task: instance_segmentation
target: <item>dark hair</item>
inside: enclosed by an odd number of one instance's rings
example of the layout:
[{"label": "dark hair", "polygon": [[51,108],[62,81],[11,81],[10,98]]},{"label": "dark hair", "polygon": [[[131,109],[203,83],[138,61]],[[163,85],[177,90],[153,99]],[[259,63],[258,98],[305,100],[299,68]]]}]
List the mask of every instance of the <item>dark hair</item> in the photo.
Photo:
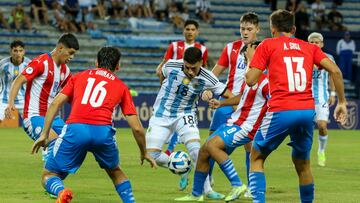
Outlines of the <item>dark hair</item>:
[{"label": "dark hair", "polygon": [[66,33],[62,35],[59,39],[57,43],[58,44],[62,44],[68,48],[72,48],[76,50],[79,50],[79,44],[77,38],[72,34],[70,33]]},{"label": "dark hair", "polygon": [[119,63],[121,57],[121,53],[118,49],[114,47],[106,46],[107,47],[103,47],[98,51],[97,56],[98,67],[101,68],[105,68],[110,70],[113,71],[117,68],[116,67]]},{"label": "dark hair", "polygon": [[195,26],[197,30],[199,27],[199,25],[197,21],[196,20],[188,19],[190,20],[186,20],[184,24],[184,29],[187,25],[191,25],[191,24]]},{"label": "dark hair", "polygon": [[257,14],[253,12],[249,12],[245,13],[245,14],[241,16],[240,21],[240,23],[250,23],[256,25],[260,24],[259,23],[259,18]]},{"label": "dark hair", "polygon": [[293,14],[288,11],[279,9],[271,14],[270,17],[271,26],[273,26],[279,32],[284,32],[288,33],[292,32],[293,27],[295,24],[295,19]]},{"label": "dark hair", "polygon": [[201,50],[195,47],[191,47],[185,50],[183,60],[191,64],[195,64],[196,63],[203,60],[202,55],[202,54]]},{"label": "dark hair", "polygon": [[10,43],[10,47],[11,49],[19,46],[23,48],[25,48],[25,44],[20,40],[15,40]]}]

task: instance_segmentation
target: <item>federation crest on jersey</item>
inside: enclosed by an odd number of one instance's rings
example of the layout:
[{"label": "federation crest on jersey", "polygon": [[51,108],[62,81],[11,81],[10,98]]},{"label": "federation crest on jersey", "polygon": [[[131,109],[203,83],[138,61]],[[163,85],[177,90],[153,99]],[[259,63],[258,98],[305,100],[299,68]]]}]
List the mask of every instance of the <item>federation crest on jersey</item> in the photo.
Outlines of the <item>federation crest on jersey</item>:
[{"label": "federation crest on jersey", "polygon": [[19,73],[19,71],[17,70],[14,71],[14,76],[17,76]]},{"label": "federation crest on jersey", "polygon": [[31,67],[27,67],[25,71],[27,74],[32,74],[33,72],[33,68]]},{"label": "federation crest on jersey", "polygon": [[190,79],[186,77],[182,80],[182,82],[184,85],[188,85],[190,83]]},{"label": "federation crest on jersey", "polygon": [[357,103],[352,101],[348,101],[347,107],[348,111],[348,116],[345,124],[344,125],[338,124],[340,128],[345,129],[356,129],[356,128],[358,125],[358,107]]}]

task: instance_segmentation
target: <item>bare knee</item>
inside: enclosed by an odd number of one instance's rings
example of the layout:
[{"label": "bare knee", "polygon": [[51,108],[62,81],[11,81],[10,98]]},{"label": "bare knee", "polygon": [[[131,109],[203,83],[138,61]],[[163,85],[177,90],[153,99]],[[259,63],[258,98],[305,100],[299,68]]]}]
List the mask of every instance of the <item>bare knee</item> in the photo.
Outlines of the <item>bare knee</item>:
[{"label": "bare knee", "polygon": [[128,179],[128,178],[122,170],[121,170],[119,166],[116,167],[112,169],[105,169],[105,170],[109,176],[111,180],[112,180],[114,185],[116,185]]},{"label": "bare knee", "polygon": [[327,135],[327,122],[325,121],[318,121],[317,126],[318,124],[319,134],[322,135]]}]

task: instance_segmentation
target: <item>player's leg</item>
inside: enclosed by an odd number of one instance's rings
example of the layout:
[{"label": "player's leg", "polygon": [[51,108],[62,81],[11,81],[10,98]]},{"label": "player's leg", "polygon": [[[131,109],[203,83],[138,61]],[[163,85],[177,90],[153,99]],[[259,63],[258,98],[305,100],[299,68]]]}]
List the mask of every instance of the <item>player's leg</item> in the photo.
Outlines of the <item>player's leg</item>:
[{"label": "player's leg", "polygon": [[299,178],[299,184],[300,198],[302,203],[309,203],[313,202],[314,198],[314,182],[312,173],[310,165],[310,155],[313,139],[313,129],[314,127],[313,120],[315,113],[313,110],[303,110],[298,112],[298,123],[297,127],[292,130],[290,136],[292,141],[288,144],[292,147],[292,159],[297,173]]},{"label": "player's leg", "polygon": [[109,169],[105,169],[105,170],[109,176],[113,183],[117,192],[122,200],[124,202],[128,203],[135,202],[135,200],[132,189],[130,181],[123,171],[121,170],[119,166],[115,167],[117,168]]},{"label": "player's leg", "polygon": [[263,119],[262,124],[255,136],[253,142],[250,155],[250,170],[249,177],[250,185],[249,189],[250,189],[253,200],[260,203],[265,202],[266,184],[265,176],[264,171],[264,163],[269,154],[279,146],[288,134],[292,119],[290,119],[288,114],[280,112],[267,112]]},{"label": "player's leg", "polygon": [[169,155],[173,152],[178,141],[178,135],[176,132],[172,134],[168,144],[167,150],[164,152],[168,155]]},{"label": "player's leg", "polygon": [[156,162],[159,166],[167,168],[168,166],[169,161],[169,157],[166,153],[162,152],[162,148],[164,144],[169,138],[172,132],[171,125],[172,127],[172,122],[167,119],[155,117],[152,117],[149,122],[149,128],[147,129],[146,136],[146,140],[147,146],[146,146],[148,154],[153,157]]},{"label": "player's leg", "polygon": [[325,149],[327,144],[328,136],[327,123],[329,115],[329,107],[327,103],[323,104],[318,104],[315,109],[316,111],[316,120],[319,131],[319,135],[318,139],[319,143],[318,148],[318,154],[317,152],[318,158],[318,165],[321,166],[325,166],[326,162]]},{"label": "player's leg", "polygon": [[[250,142],[245,144],[244,143],[245,157],[246,171],[247,183],[249,186],[250,182],[249,180],[250,164],[250,154],[252,142]],[[245,192],[244,197],[251,198],[251,193],[248,187],[248,190]]]}]

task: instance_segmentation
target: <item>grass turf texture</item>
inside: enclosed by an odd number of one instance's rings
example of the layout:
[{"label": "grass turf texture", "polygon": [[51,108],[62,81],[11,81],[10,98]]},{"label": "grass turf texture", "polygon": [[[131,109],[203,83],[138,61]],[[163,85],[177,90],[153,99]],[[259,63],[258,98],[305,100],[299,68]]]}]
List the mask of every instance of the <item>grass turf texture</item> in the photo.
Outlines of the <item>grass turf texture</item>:
[{"label": "grass turf texture", "polygon": [[[317,134],[315,132],[313,150],[311,156],[313,173],[315,178],[315,202],[337,203],[342,202],[360,202],[360,194],[358,190],[360,183],[360,161],[359,157],[360,151],[360,131],[331,130],[327,148],[327,167],[317,167],[316,155],[317,151]],[[40,183],[40,177],[42,168],[41,153],[36,155],[30,155],[32,142],[21,128],[16,129],[0,129],[0,203],[46,203],[55,201],[45,195]],[[178,191],[178,176],[163,168],[151,169],[147,163],[140,167],[138,148],[129,129],[117,129],[117,138],[120,154],[121,166],[131,181],[137,203],[163,203],[176,202],[172,199],[185,195],[191,191],[191,184],[185,192]],[[110,180],[104,171],[99,168],[91,153],[87,158],[76,175],[69,175],[65,182],[65,186],[71,188],[74,193],[73,203],[110,203],[121,202]],[[277,151],[273,152],[266,162],[267,203],[291,202],[300,202],[298,191],[298,180],[290,158],[291,148],[283,143]],[[245,173],[244,149],[239,147],[231,157],[242,180],[246,184]],[[215,182],[214,190],[227,194],[230,190],[230,184],[217,166],[214,170]],[[207,130],[201,130],[203,141],[207,136]],[[252,202],[242,197],[235,202]],[[183,146],[177,146],[177,150],[184,149]],[[208,201],[212,202],[224,202],[222,201]],[[192,184],[192,175],[190,180]]]}]

